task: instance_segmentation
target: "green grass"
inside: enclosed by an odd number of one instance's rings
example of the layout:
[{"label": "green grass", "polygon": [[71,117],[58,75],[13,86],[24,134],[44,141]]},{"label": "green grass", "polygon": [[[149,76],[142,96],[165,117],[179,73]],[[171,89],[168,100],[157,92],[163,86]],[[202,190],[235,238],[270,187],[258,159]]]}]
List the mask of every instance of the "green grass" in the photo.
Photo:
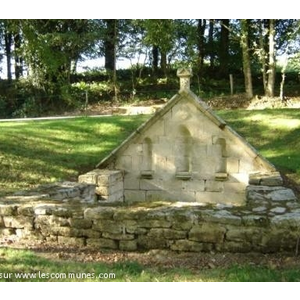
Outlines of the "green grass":
[{"label": "green grass", "polygon": [[226,268],[204,269],[197,269],[196,266],[192,270],[187,268],[169,268],[158,266],[147,266],[135,261],[127,261],[110,263],[98,262],[91,262],[87,263],[75,262],[45,258],[31,251],[2,248],[0,251],[0,282],[72,282],[85,282],[89,281],[94,282],[186,282],[279,282],[283,281],[294,282],[300,281],[300,270],[297,266],[288,268],[275,268],[266,266],[234,265]]},{"label": "green grass", "polygon": [[32,187],[39,184],[53,182],[61,180],[77,180],[77,176],[86,171],[93,169],[100,160],[119,144],[148,117],[144,116],[134,116],[130,117],[120,116],[113,117],[91,118],[79,118],[62,120],[18,122],[0,123],[0,195],[15,191]]},{"label": "green grass", "polygon": [[251,144],[258,149],[260,153],[272,163],[281,171],[285,173],[290,174],[297,183],[300,183],[300,157],[299,153],[300,145],[300,109],[276,109],[272,110],[260,110],[256,111],[244,110],[222,111],[217,113],[224,119]]}]

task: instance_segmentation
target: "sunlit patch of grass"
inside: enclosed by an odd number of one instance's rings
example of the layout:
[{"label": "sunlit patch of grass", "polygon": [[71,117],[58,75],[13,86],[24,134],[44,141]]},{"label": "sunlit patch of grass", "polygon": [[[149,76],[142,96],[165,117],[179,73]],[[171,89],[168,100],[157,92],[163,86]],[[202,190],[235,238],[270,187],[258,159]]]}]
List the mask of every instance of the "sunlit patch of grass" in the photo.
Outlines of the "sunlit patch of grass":
[{"label": "sunlit patch of grass", "polygon": [[280,170],[289,173],[296,174],[295,180],[300,183],[300,158],[299,154],[300,144],[300,109],[275,109],[273,110],[251,110],[218,111],[218,114],[228,122],[230,126],[234,128],[238,132],[264,156]]},{"label": "sunlit patch of grass", "polygon": [[120,116],[96,118],[79,118],[63,120],[41,121],[17,122],[1,123],[0,126],[1,133],[0,138],[0,195],[20,189],[29,188],[39,184],[68,179],[76,180],[79,174],[95,167],[96,164],[119,144],[134,130],[150,116]]}]

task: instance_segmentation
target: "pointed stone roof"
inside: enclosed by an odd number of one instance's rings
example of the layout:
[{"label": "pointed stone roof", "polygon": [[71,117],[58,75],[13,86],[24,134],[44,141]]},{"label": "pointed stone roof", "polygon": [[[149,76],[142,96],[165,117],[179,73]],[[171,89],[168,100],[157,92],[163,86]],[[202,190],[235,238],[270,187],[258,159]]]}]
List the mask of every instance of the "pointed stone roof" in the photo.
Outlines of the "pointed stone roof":
[{"label": "pointed stone roof", "polygon": [[275,172],[276,168],[267,160],[259,154],[255,148],[253,147],[243,138],[236,132],[221,118],[214,113],[207,104],[203,101],[190,90],[190,78],[192,75],[191,70],[186,68],[182,68],[177,71],[177,75],[180,79],[180,90],[160,109],[148,120],[137,129],[125,140],[107,156],[103,160],[98,163],[97,168],[108,168],[111,162],[113,162],[122,151],[126,149],[134,140],[138,138],[148,129],[153,125],[181,101],[187,101],[191,103],[212,122],[239,145],[252,158],[268,172]]}]

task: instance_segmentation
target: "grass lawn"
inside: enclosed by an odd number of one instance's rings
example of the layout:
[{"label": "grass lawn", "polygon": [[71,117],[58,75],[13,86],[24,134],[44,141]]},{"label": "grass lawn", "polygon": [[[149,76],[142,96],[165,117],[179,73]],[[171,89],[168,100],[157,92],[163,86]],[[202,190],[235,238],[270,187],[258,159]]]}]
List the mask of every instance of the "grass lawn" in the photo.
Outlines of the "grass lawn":
[{"label": "grass lawn", "polygon": [[44,121],[37,121],[0,123],[0,196],[10,192],[33,187],[35,185],[63,180],[72,180],[76,181],[78,175],[94,168],[96,164],[128,136],[136,128],[150,116],[134,116],[130,117],[118,116],[112,117],[90,118],[80,118],[60,120]]}]

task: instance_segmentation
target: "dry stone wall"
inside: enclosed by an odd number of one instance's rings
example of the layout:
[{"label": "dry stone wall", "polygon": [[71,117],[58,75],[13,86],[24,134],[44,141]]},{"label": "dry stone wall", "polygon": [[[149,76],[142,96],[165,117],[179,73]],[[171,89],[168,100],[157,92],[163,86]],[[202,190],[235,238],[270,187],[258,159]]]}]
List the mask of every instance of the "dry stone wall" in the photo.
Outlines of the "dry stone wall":
[{"label": "dry stone wall", "polygon": [[[39,196],[38,191],[4,198],[0,200],[0,239],[8,241],[33,239],[75,247],[89,247],[95,249],[110,249],[128,251],[155,249],[168,249],[176,251],[193,251],[246,252],[255,251],[260,252],[295,251],[299,245],[300,231],[300,206],[292,190],[283,187],[275,193],[265,186],[250,186],[247,191],[249,195],[247,205],[238,207],[226,204],[205,205],[197,203],[186,203],[182,202],[164,203],[153,202],[130,206],[123,204],[115,205],[104,202],[94,202],[86,198],[65,198],[57,194],[51,199],[51,188],[40,190],[49,191],[43,197]],[[92,186],[81,184],[81,195]]]}]

